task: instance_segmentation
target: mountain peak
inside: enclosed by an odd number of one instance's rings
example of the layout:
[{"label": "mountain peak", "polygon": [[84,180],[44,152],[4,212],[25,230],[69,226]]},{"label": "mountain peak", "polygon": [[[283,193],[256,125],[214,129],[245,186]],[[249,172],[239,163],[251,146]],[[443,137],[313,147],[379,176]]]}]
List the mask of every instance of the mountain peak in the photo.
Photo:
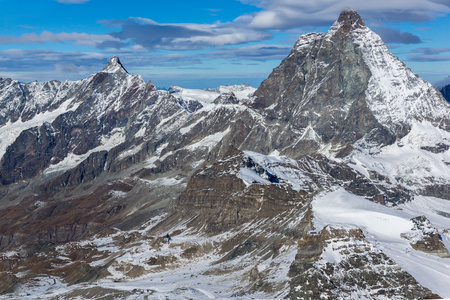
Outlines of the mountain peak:
[{"label": "mountain peak", "polygon": [[352,30],[353,29],[364,27],[366,26],[359,14],[353,9],[352,8],[348,8],[343,10],[342,10],[338,19],[334,25],[332,26],[339,26],[344,32],[348,32]]},{"label": "mountain peak", "polygon": [[102,72],[115,73],[119,71],[123,71],[126,73],[128,73],[121,63],[119,58],[116,56],[112,56],[114,57],[111,57],[108,63],[102,70]]}]

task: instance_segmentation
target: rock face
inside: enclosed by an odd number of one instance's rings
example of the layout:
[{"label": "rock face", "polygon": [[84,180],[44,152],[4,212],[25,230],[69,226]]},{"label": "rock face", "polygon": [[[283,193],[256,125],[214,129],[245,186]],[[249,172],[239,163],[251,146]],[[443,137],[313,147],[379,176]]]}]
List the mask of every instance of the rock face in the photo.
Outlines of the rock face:
[{"label": "rock face", "polygon": [[297,147],[296,151],[310,151],[309,141],[313,140],[319,149],[321,143],[330,144],[341,149],[362,139],[381,145],[391,145],[397,138],[405,135],[409,130],[412,120],[429,120],[437,124],[444,119],[443,126],[448,126],[448,117],[441,111],[448,111],[448,105],[442,101],[441,95],[428,83],[416,76],[400,61],[391,54],[378,36],[365,26],[359,15],[354,11],[344,11],[327,33],[313,33],[302,36],[296,43],[290,54],[283,61],[261,85],[255,93],[254,108],[260,110],[269,119],[285,121],[292,130],[314,132],[314,138],[305,138],[299,142],[307,147]]},{"label": "rock face", "polygon": [[[220,297],[289,298],[416,298],[437,297],[433,292],[450,297],[448,269],[450,265],[444,258],[450,240],[438,232],[448,232],[448,196],[450,188],[450,106],[435,89],[414,74],[387,50],[380,38],[367,27],[355,11],[343,11],[327,33],[312,33],[300,37],[291,52],[256,91],[245,85],[198,91],[173,87],[167,92],[157,90],[153,84],[127,72],[117,57],[113,57],[101,71],[83,80],[24,84],[8,79],[0,79],[0,215],[0,273],[2,293],[20,293],[45,287],[55,297],[62,297],[61,288],[69,290],[64,297],[87,297],[93,293],[100,297],[112,292],[129,297],[133,283],[139,288],[151,281],[161,283],[163,288],[138,292],[147,296],[160,297],[162,289],[175,297],[212,298],[208,291]],[[320,200],[333,197],[323,214],[331,218],[315,216]],[[424,252],[442,255],[426,257],[431,267],[418,273],[423,262]],[[341,216],[337,203],[355,205]],[[170,275],[184,287],[172,290]],[[408,250],[408,264],[397,254]],[[101,288],[90,285],[99,280],[106,285]],[[126,290],[115,282],[126,282]],[[164,238],[168,232],[172,238],[170,242]]]},{"label": "rock face", "polygon": [[[150,100],[149,94],[157,89],[150,83],[146,86],[141,77],[129,75],[122,66],[117,57],[113,57],[102,71],[79,82],[54,85],[47,84],[39,89],[32,89],[25,86],[23,96],[27,99],[44,99],[51,103],[58,103],[62,105],[76,107],[75,109],[59,115],[51,122],[45,122],[41,125],[22,131],[15,141],[8,146],[0,162],[1,173],[0,179],[4,186],[21,180],[31,179],[51,165],[61,162],[70,153],[81,155],[101,145],[101,140],[115,134],[111,131],[125,127],[127,118],[138,110],[142,110],[145,102]],[[30,114],[25,107],[21,114],[22,122],[30,118]],[[43,93],[39,91],[45,90],[45,86],[51,86]],[[56,89],[55,86],[59,87],[59,91],[51,93]]]},{"label": "rock face", "polygon": [[428,253],[432,253],[441,256],[446,257],[450,256],[448,251],[442,242],[442,240],[438,230],[437,230],[425,216],[420,216],[411,219],[414,225],[410,232],[402,234],[405,239],[409,240],[411,245],[414,249]]},{"label": "rock face", "polygon": [[214,101],[215,104],[239,104],[239,101],[233,92],[228,92],[230,93],[225,93],[221,94],[218,98],[217,97]]},{"label": "rock face", "polygon": [[[225,232],[235,227],[249,222],[255,219],[268,218],[274,217],[282,213],[296,208],[298,209],[310,201],[311,197],[309,190],[296,190],[287,185],[250,185],[238,176],[243,166],[259,167],[259,172],[266,174],[271,174],[262,167],[252,163],[251,158],[232,146],[226,154],[223,159],[195,173],[188,183],[185,191],[181,193],[178,199],[174,202],[173,209],[176,215],[181,219],[186,219],[191,216],[196,218],[189,224],[198,228],[203,228],[207,233],[214,234]],[[279,182],[278,178],[268,175],[271,182]]]},{"label": "rock face", "polygon": [[290,267],[289,274],[292,278],[289,299],[347,298],[360,297],[369,299],[390,298],[414,299],[419,298],[425,299],[439,297],[428,289],[421,287],[412,276],[404,271],[389,258],[365,240],[362,230],[355,229],[331,228],[327,227],[320,232],[311,236],[305,235],[298,243],[299,250],[295,260]]}]

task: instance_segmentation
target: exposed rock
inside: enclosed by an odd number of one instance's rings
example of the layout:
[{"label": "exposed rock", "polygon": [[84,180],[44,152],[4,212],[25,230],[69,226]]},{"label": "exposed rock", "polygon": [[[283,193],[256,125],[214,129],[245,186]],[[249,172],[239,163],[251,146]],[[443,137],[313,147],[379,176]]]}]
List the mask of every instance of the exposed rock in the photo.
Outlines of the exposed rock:
[{"label": "exposed rock", "polygon": [[414,225],[410,232],[404,233],[402,235],[405,239],[409,240],[411,245],[413,249],[437,255],[446,257],[450,257],[449,251],[445,248],[440,235],[438,231],[425,216],[419,216],[411,219]]},{"label": "exposed rock", "polygon": [[230,93],[224,93],[222,94],[214,100],[214,104],[239,104],[239,101],[233,92],[228,92]]},{"label": "exposed rock", "polygon": [[112,225],[117,226],[130,209],[123,203],[123,198],[118,198],[110,191],[118,191],[129,192],[133,186],[119,183],[102,186],[94,190],[91,194],[81,197],[72,197],[64,201],[46,201],[42,199],[31,199],[23,202],[19,205],[1,209],[1,213],[5,216],[0,225],[0,250],[4,251],[20,245],[26,248],[47,243],[65,243],[77,240],[99,232]]},{"label": "exposed rock", "polygon": [[74,291],[71,291],[61,295],[61,298],[66,299],[100,299],[107,300],[120,299],[124,299],[133,295],[133,291],[126,291],[114,289],[105,288],[103,287],[97,286],[95,287],[91,287],[83,289],[79,289]]},{"label": "exposed rock", "polygon": [[[74,110],[64,111],[50,122],[45,122],[41,125],[23,131],[19,136],[7,149],[0,162],[1,176],[0,180],[5,186],[23,179],[27,180],[35,177],[52,164],[56,164],[63,160],[70,153],[81,155],[98,146],[105,137],[110,137],[116,133],[118,128],[122,128],[126,125],[127,119],[137,111],[142,110],[147,97],[151,97],[151,92],[156,93],[153,85],[146,85],[140,76],[127,74],[117,57],[113,57],[103,71],[78,82],[71,84],[58,85],[47,83],[49,87],[41,89],[53,91],[58,88],[58,92],[46,93],[32,89],[23,89],[23,98],[32,99],[34,95],[45,100],[48,104],[55,103],[60,106],[66,102],[68,107],[73,106]],[[28,114],[26,119],[33,117]]]},{"label": "exposed rock", "polygon": [[450,184],[441,184],[438,183],[434,184],[426,185],[421,189],[420,193],[423,195],[441,198],[442,199],[450,200]]},{"label": "exposed rock", "polygon": [[97,268],[91,267],[89,264],[76,262],[68,267],[64,275],[64,279],[69,285],[85,282],[90,282],[98,279],[102,276],[102,272],[105,271],[103,267]]},{"label": "exposed rock", "polygon": [[116,56],[112,56],[114,57],[111,57],[108,63],[102,70],[102,72],[107,72],[111,73],[122,72],[128,73],[124,67],[121,63],[119,58]]},{"label": "exposed rock", "polygon": [[449,148],[450,150],[450,145],[443,143],[439,143],[434,146],[422,146],[421,149],[432,152],[433,153],[441,153],[446,152]]},{"label": "exposed rock", "polygon": [[14,290],[16,286],[19,282],[18,278],[14,275],[9,274],[5,273],[0,273],[0,295],[6,294],[14,292]]},{"label": "exposed rock", "polygon": [[44,192],[61,189],[67,186],[74,186],[78,185],[82,183],[91,181],[101,174],[104,170],[105,165],[107,160],[108,152],[106,151],[101,151],[99,152],[95,152],[89,155],[89,157],[74,168],[70,170],[59,176],[51,182],[46,185],[42,187]]},{"label": "exposed rock", "polygon": [[[264,109],[264,114],[271,119],[285,120],[293,129],[300,130],[311,126],[324,143],[332,143],[344,146],[353,143],[372,132],[378,133],[370,138],[382,144],[391,144],[395,139],[390,131],[380,125],[368,107],[366,102],[365,93],[371,73],[364,61],[362,52],[355,44],[350,33],[364,24],[355,12],[347,12],[342,14],[337,22],[327,34],[308,34],[300,38],[289,55],[272,73],[261,85],[255,93],[255,98],[253,106],[257,109]],[[343,25],[338,28],[339,23]]]},{"label": "exposed rock", "polygon": [[339,298],[352,298],[356,295],[366,298],[379,298],[383,297],[408,299],[427,298],[441,298],[421,285],[409,274],[404,271],[382,252],[366,241],[361,229],[347,229],[327,227],[317,234],[313,235],[305,235],[303,240],[298,241],[298,253],[288,273],[291,278],[289,298],[316,299],[325,297],[330,299]]},{"label": "exposed rock", "polygon": [[[378,36],[365,26],[358,14],[354,11],[344,11],[330,29],[325,33],[313,33],[301,36],[291,52],[261,85],[255,93],[252,107],[261,112],[267,119],[286,123],[281,126],[286,127],[293,131],[303,132],[308,128],[312,128],[319,144],[332,144],[338,152],[359,140],[366,140],[370,144],[389,145],[409,132],[413,120],[421,121],[425,119],[442,128],[449,128],[450,120],[443,111],[448,111],[449,107],[442,99],[441,95],[428,83],[415,76],[406,66],[391,54]],[[287,155],[297,158],[294,153],[309,154],[311,139],[300,138],[297,142],[296,151]],[[382,83],[393,76],[392,69],[396,74],[391,83],[395,88]],[[284,149],[287,144],[275,145],[275,149]]]},{"label": "exposed rock", "polygon": [[207,233],[217,233],[226,231],[257,218],[273,217],[282,212],[304,205],[311,198],[307,191],[295,191],[288,186],[278,185],[260,185],[256,184],[248,186],[237,177],[244,153],[231,146],[224,158],[210,166],[200,170],[193,175],[185,190],[174,203],[173,208],[174,215],[168,219],[172,221],[175,216],[181,219],[196,217],[190,222],[190,226],[203,227]]},{"label": "exposed rock", "polygon": [[192,113],[197,111],[204,107],[203,106],[199,101],[195,100],[180,100],[180,105],[186,109],[189,113]]},{"label": "exposed rock", "polygon": [[17,121],[20,117],[22,111],[26,103],[26,96],[21,85],[17,80],[7,79],[0,78],[0,126],[6,124],[8,121],[13,122]]}]

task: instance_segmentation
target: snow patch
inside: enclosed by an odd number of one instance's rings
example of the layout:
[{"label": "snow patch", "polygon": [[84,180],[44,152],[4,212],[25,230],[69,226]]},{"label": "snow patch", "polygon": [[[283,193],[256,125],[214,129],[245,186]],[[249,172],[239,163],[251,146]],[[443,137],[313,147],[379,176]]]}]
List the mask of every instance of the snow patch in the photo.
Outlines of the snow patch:
[{"label": "snow patch", "polygon": [[80,163],[87,158],[93,153],[106,150],[106,152],[125,141],[125,136],[123,132],[123,128],[113,130],[109,135],[102,136],[101,141],[101,145],[95,148],[90,150],[84,154],[77,155],[73,153],[69,153],[63,160],[58,163],[54,165],[50,165],[44,172],[44,174],[50,174],[56,172],[61,172],[76,167]]},{"label": "snow patch", "polygon": [[414,122],[410,132],[395,144],[381,148],[379,153],[374,154],[364,149],[360,149],[352,154],[349,165],[369,177],[368,171],[374,171],[388,177],[391,182],[403,185],[410,189],[414,190],[421,187],[425,184],[450,183],[450,167],[447,162],[450,162],[450,151],[448,150],[436,153],[426,150],[426,147],[435,147],[442,143],[450,145],[450,133],[433,126],[430,122],[424,121],[420,122]]},{"label": "snow patch", "polygon": [[199,148],[203,148],[205,147],[209,149],[210,151],[219,142],[230,132],[230,128],[227,128],[225,131],[216,133],[211,135],[207,136],[200,141],[192,144],[184,148],[193,151]]},{"label": "snow patch", "polygon": [[73,111],[77,109],[80,103],[75,104],[69,108],[69,105],[72,104],[72,99],[70,99],[61,104],[58,108],[52,111],[46,111],[42,113],[38,114],[32,119],[24,122],[20,119],[12,124],[10,121],[1,127],[0,128],[0,160],[5,153],[7,149],[19,136],[22,131],[35,127],[41,126],[46,122],[51,123],[60,115],[69,111]]},{"label": "snow patch", "polygon": [[199,102],[204,106],[211,104],[220,94],[233,92],[239,100],[244,100],[250,98],[257,89],[252,87],[249,85],[243,84],[241,85],[233,85],[221,86],[217,88],[211,89],[188,89],[175,86],[169,89],[169,93],[179,99],[186,101],[191,101],[195,100]]},{"label": "snow patch", "polygon": [[274,184],[272,183],[287,184],[297,191],[304,190],[309,190],[310,186],[313,184],[310,178],[303,173],[299,168],[297,161],[296,161],[285,156],[268,156],[252,151],[244,151],[245,155],[252,161],[261,167],[264,171],[251,168],[245,166],[241,166],[238,177],[242,179],[247,186],[255,183],[260,184]]}]

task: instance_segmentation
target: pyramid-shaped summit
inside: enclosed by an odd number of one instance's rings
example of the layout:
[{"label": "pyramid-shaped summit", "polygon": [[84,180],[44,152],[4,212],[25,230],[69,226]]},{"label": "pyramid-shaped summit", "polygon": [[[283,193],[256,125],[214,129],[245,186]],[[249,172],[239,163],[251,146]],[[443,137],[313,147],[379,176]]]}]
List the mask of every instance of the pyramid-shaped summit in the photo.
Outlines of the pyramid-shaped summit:
[{"label": "pyramid-shaped summit", "polygon": [[[427,82],[417,76],[389,51],[379,36],[367,27],[355,10],[343,10],[336,21],[326,33],[312,33],[301,36],[295,44],[291,52],[261,85],[255,93],[254,108],[261,110],[266,117],[286,122],[289,128],[296,132],[301,132],[308,128],[314,130],[324,144],[330,144],[335,149],[343,148],[362,139],[381,145],[391,144],[398,138],[408,133],[413,122],[425,120],[445,128],[449,128],[450,109],[440,93]],[[302,151],[302,141],[299,141],[297,151]],[[312,151],[309,140],[307,153]]]},{"label": "pyramid-shaped summit", "polygon": [[352,9],[347,9],[342,11],[336,22],[334,26],[338,25],[345,31],[349,31],[355,28],[365,27],[366,26],[359,14],[356,11]]},{"label": "pyramid-shaped summit", "polygon": [[115,56],[114,56],[112,57],[111,57],[107,64],[102,70],[102,72],[113,73],[119,72],[123,72],[128,73],[127,71],[120,61],[119,57]]}]

